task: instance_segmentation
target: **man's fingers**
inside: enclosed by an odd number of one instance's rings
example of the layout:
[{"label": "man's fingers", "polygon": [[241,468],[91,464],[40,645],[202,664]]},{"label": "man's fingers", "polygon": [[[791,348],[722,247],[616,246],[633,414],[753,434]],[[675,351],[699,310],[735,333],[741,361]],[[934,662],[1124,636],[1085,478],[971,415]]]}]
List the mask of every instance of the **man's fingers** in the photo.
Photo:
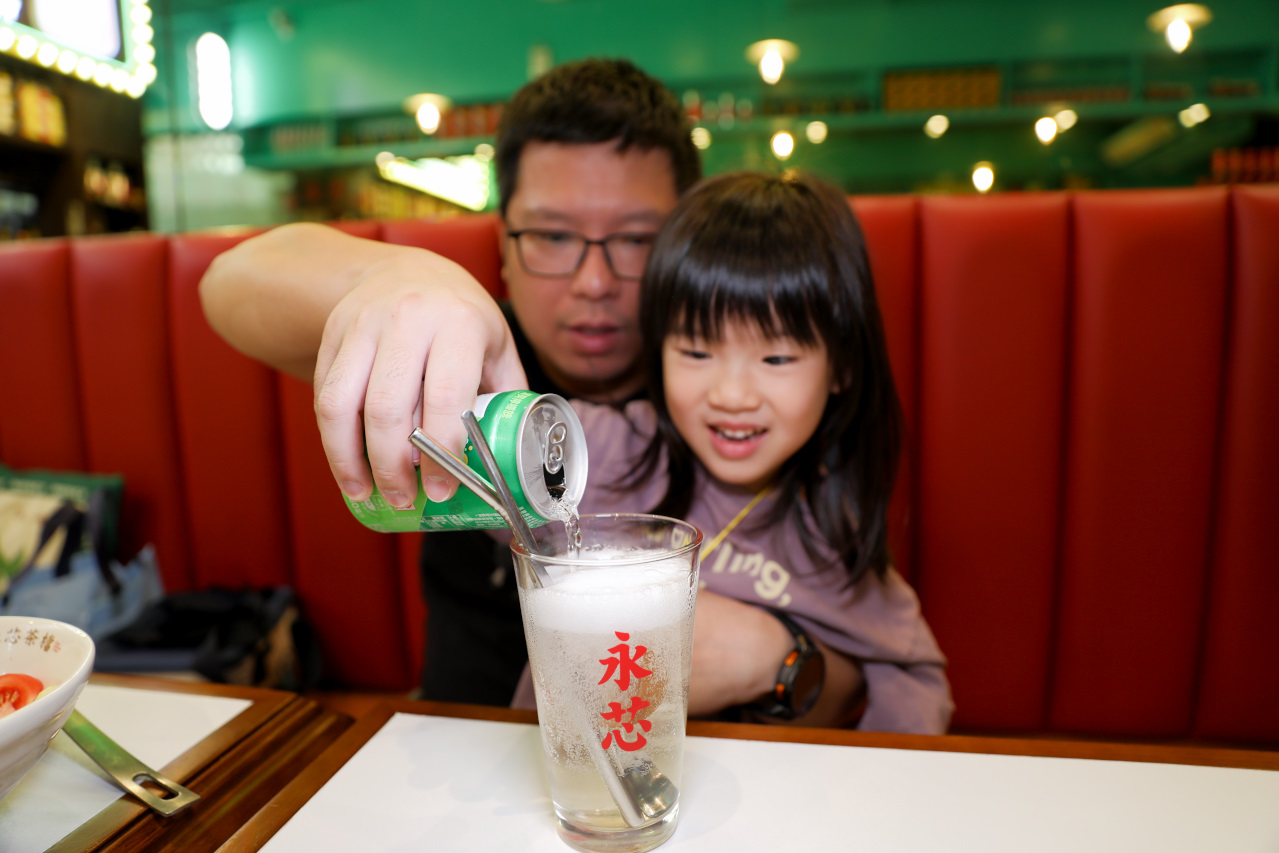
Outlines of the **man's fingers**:
[{"label": "man's fingers", "polygon": [[[461,459],[467,433],[461,418],[462,413],[472,407],[483,375],[486,345],[482,326],[478,325],[478,317],[473,310],[457,310],[452,322],[444,322],[432,342],[423,382],[422,430]],[[436,464],[425,457],[422,461],[422,478],[428,497],[435,502],[445,500],[457,489],[457,481]]]},{"label": "man's fingers", "polygon": [[366,386],[373,358],[374,348],[370,342],[348,340],[327,351],[322,347],[314,382],[314,407],[323,447],[333,475],[341,490],[350,498],[357,501],[367,499],[374,484],[364,450],[364,430],[360,415]]},{"label": "man's fingers", "polygon": [[[512,336],[508,328],[504,327],[502,340],[499,346],[493,348],[487,353],[484,371],[481,382],[481,389],[484,393],[529,388],[527,379]],[[539,392],[546,389],[531,389]]]},{"label": "man's fingers", "polygon": [[388,503],[398,508],[410,508],[419,490],[408,437],[416,425],[415,414],[418,410],[421,390],[420,382],[428,346],[425,336],[413,331],[396,329],[394,333],[383,337],[376,351],[364,401],[364,434],[369,463],[378,488]]}]

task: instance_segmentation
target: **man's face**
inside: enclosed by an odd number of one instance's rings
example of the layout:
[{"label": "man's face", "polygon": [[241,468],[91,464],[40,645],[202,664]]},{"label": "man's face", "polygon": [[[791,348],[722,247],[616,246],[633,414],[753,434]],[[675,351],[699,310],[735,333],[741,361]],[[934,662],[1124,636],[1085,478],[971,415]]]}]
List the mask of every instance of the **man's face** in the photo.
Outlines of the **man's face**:
[{"label": "man's face", "polygon": [[[601,246],[591,245],[580,268],[571,275],[548,277],[530,275],[521,265],[514,240],[502,234],[503,274],[514,313],[550,378],[572,394],[598,400],[621,399],[643,387],[638,320],[639,281],[619,279],[612,273]],[[592,144],[529,142],[522,152],[517,183],[504,217],[506,231],[533,229],[574,232],[594,241],[619,233],[650,234],[657,231],[678,200],[673,169],[667,151],[630,148],[619,154],[615,141]]]}]

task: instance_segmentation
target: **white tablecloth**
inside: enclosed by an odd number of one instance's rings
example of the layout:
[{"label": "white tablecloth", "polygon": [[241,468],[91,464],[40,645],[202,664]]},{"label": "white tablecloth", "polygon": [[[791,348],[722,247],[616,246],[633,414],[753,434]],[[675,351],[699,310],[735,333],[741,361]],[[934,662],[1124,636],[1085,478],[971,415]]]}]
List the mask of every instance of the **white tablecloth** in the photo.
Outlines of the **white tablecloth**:
[{"label": "white tablecloth", "polygon": [[[1123,762],[988,755],[688,738],[679,826],[662,853],[742,851],[1011,851],[1202,853],[1209,850],[1279,852],[1279,772]],[[312,853],[317,850],[400,851],[518,851],[561,853],[569,850],[555,834],[538,733],[535,726],[397,714],[265,846],[267,853]]]}]

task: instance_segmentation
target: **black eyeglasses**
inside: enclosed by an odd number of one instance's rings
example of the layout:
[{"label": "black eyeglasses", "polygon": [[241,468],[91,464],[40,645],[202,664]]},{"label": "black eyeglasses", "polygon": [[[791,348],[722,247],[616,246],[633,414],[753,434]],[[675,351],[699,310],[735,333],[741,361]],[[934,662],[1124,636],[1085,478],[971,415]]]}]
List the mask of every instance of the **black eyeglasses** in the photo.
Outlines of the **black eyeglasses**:
[{"label": "black eyeglasses", "polygon": [[625,232],[609,235],[599,240],[592,240],[574,231],[547,229],[524,229],[507,232],[507,236],[515,240],[521,266],[530,275],[548,277],[561,277],[574,275],[581,267],[592,244],[601,246],[610,270],[618,279],[637,280],[641,277],[655,237],[653,232]]}]

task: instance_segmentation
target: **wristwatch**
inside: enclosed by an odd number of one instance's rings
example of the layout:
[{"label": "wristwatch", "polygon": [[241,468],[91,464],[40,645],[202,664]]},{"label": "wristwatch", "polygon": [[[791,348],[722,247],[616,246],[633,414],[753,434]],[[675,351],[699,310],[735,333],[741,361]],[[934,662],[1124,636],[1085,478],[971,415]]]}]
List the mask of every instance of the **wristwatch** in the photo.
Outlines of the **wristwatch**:
[{"label": "wristwatch", "polygon": [[825,668],[824,657],[820,649],[801,627],[785,614],[772,608],[765,608],[790,632],[796,644],[782,662],[773,690],[762,699],[752,705],[750,710],[770,716],[788,720],[805,715],[813,708],[821,692],[824,682]]}]

